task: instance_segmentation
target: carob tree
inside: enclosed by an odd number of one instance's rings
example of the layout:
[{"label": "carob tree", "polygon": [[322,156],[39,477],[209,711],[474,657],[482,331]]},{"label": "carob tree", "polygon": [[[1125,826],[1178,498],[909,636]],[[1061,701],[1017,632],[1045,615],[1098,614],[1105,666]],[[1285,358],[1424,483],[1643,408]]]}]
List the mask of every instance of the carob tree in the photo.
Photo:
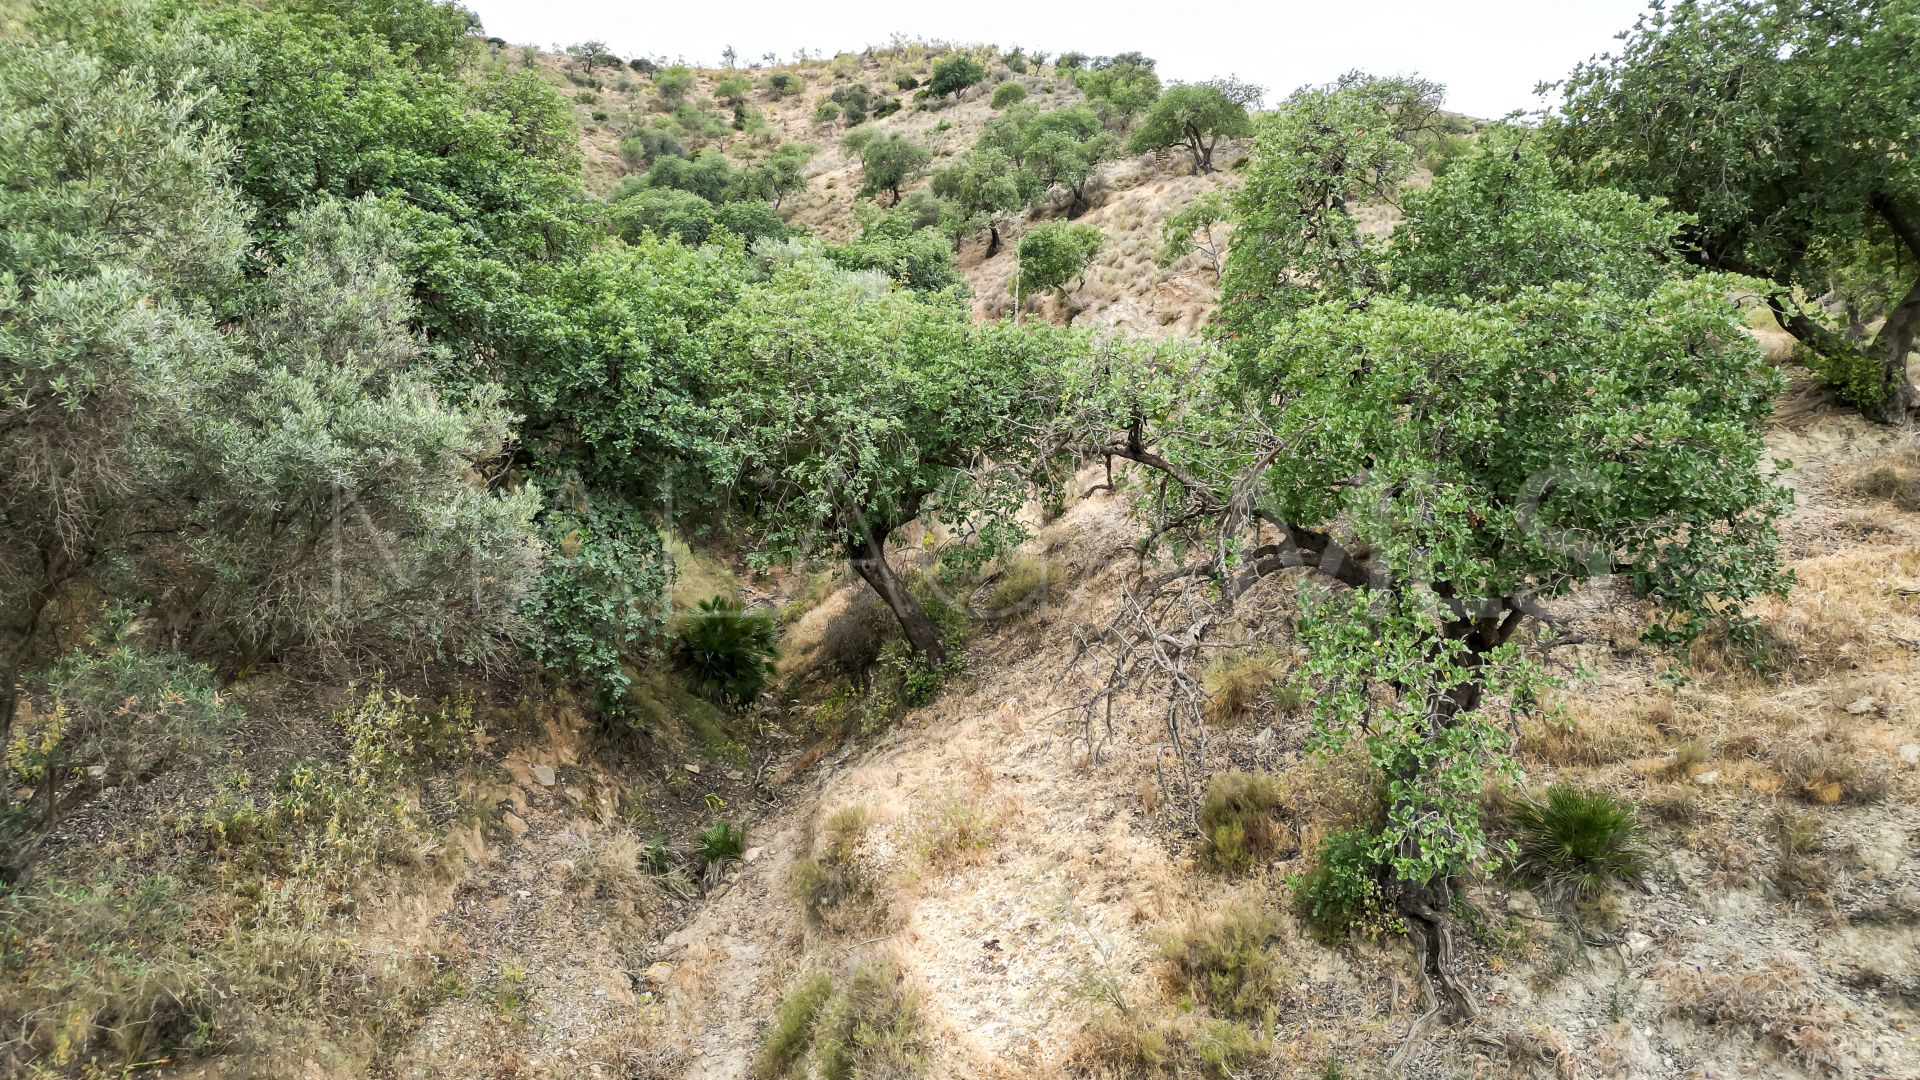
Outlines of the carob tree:
[{"label": "carob tree", "polygon": [[1507,720],[1538,705],[1540,649],[1558,635],[1548,602],[1600,577],[1619,578],[1655,609],[1648,637],[1676,644],[1715,624],[1746,627],[1742,603],[1788,584],[1776,558],[1776,519],[1790,503],[1760,436],[1781,381],[1741,324],[1741,305],[1758,283],[1688,272],[1675,244],[1681,220],[1627,194],[1564,191],[1535,139],[1521,132],[1492,135],[1428,190],[1406,199],[1407,218],[1389,243],[1364,237],[1346,209],[1363,192],[1389,192],[1408,167],[1389,95],[1361,79],[1303,93],[1263,127],[1237,214],[1221,337],[1208,348],[1156,347],[1150,357],[1097,350],[1066,380],[1081,449],[1144,468],[1155,528],[1142,553],[1164,561],[1141,574],[1113,624],[1087,642],[1110,660],[1108,688],[1086,705],[1090,750],[1100,709],[1124,685],[1171,684],[1167,744],[1183,769],[1198,766],[1203,696],[1189,669],[1211,635],[1262,583],[1302,578],[1300,627],[1320,746],[1363,744],[1385,798],[1368,847],[1378,897],[1403,919],[1434,994],[1427,1018],[1472,1007],[1453,979],[1449,921],[1456,885],[1488,852],[1476,798],[1488,776],[1512,769]]}]

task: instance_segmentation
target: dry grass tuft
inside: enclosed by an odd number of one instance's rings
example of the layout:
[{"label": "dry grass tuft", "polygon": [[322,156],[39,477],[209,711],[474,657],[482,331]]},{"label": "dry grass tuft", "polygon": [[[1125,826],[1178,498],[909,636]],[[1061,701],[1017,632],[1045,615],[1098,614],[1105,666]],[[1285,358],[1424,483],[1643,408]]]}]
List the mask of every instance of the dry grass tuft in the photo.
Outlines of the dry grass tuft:
[{"label": "dry grass tuft", "polygon": [[643,910],[652,893],[652,883],[646,871],[645,846],[631,831],[617,829],[600,836],[584,840],[580,850],[568,868],[568,880],[582,898],[590,902],[610,904],[625,917]]},{"label": "dry grass tuft", "polygon": [[996,816],[977,801],[953,792],[945,792],[921,799],[914,812],[909,829],[913,850],[928,868],[940,870],[981,863],[999,838],[1000,826]]},{"label": "dry grass tuft", "polygon": [[[1655,975],[1667,994],[1667,1015],[1692,1019],[1723,1034],[1742,1030],[1788,1058],[1820,1075],[1841,1075],[1851,1067],[1835,1036],[1842,1021],[1822,999],[1814,973],[1796,961],[1778,958],[1758,968],[1742,972],[1669,964],[1656,969]],[[1733,970],[1738,960],[1729,956],[1727,967]]]},{"label": "dry grass tuft", "polygon": [[1142,1080],[1150,1078],[1225,1077],[1247,1075],[1247,1068],[1272,1056],[1273,1047],[1269,1039],[1242,1024],[1169,1011],[1151,1016],[1114,1011],[1098,1016],[1079,1031],[1067,1045],[1065,1057],[1071,1075],[1096,1080]]},{"label": "dry grass tuft", "polygon": [[828,817],[821,831],[819,854],[796,863],[789,883],[813,924],[838,932],[877,925],[885,917],[885,906],[872,876],[860,860],[859,847],[873,817],[866,806],[848,806]]},{"label": "dry grass tuft", "polygon": [[1240,724],[1254,718],[1264,704],[1269,704],[1286,671],[1284,664],[1276,654],[1265,650],[1222,655],[1210,662],[1202,672],[1202,684],[1208,696],[1207,711],[1209,721],[1224,726]]},{"label": "dry grass tuft", "polygon": [[1244,900],[1233,900],[1215,909],[1198,913],[1172,930],[1161,948],[1170,986],[1220,1016],[1244,1020],[1270,1019],[1284,996],[1288,974],[1276,947],[1283,925],[1277,913]]},{"label": "dry grass tuft", "polygon": [[1226,870],[1246,870],[1259,863],[1299,849],[1292,832],[1280,820],[1279,811],[1287,802],[1286,787],[1270,773],[1226,769],[1211,776],[1198,817],[1213,865]]},{"label": "dry grass tuft", "polygon": [[1662,723],[1671,724],[1675,712],[1669,698],[1656,698],[1636,712],[1608,705],[1594,706],[1569,702],[1562,714],[1531,717],[1522,726],[1518,747],[1521,755],[1560,767],[1609,765],[1641,757],[1658,744]]},{"label": "dry grass tuft", "polygon": [[1849,736],[1828,726],[1781,739],[1769,751],[1769,760],[1785,781],[1790,792],[1806,801],[1824,805],[1873,803],[1885,798],[1891,785],[1890,770],[1870,756],[1871,752]]},{"label": "dry grass tuft", "polygon": [[1002,559],[997,569],[989,578],[985,593],[981,598],[983,618],[992,619],[1006,619],[1022,617],[1044,606],[1054,587],[1065,579],[1064,569],[1056,562],[1042,555],[1014,554]]}]

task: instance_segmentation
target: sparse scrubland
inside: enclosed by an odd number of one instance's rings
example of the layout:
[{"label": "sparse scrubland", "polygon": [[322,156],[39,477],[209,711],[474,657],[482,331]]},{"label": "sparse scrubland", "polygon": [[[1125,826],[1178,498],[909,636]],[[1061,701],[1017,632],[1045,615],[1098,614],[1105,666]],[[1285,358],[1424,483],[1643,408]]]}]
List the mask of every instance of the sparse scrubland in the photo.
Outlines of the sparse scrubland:
[{"label": "sparse scrubland", "polygon": [[1919,12],[1910,1],[1669,4],[1553,88],[1540,116],[1492,123],[1450,113],[1436,83],[1359,73],[1301,89],[1163,82],[1152,59],[899,39],[865,51],[687,67],[585,41],[558,54],[506,43],[440,2],[11,1],[0,5],[0,1069],[11,1075],[790,1078],[1907,1076],[1920,1074],[1920,683],[1920,466],[1909,367],[1920,322]]}]

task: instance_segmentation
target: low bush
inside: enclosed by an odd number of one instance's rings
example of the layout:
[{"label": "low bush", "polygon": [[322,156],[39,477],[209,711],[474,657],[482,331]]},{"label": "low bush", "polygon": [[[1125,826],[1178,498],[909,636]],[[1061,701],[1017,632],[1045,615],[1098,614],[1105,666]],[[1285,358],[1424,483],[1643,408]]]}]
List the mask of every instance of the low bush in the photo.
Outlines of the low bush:
[{"label": "low bush", "polygon": [[1269,652],[1257,651],[1223,655],[1210,662],[1202,672],[1202,686],[1208,695],[1207,712],[1209,721],[1226,726],[1244,722],[1253,717],[1259,704],[1274,701],[1274,693],[1286,673],[1279,657]]},{"label": "low bush", "polygon": [[1325,938],[1333,939],[1353,931],[1378,938],[1392,931],[1393,916],[1382,884],[1390,870],[1377,849],[1377,838],[1365,829],[1351,829],[1330,833],[1322,840],[1310,871],[1288,878],[1299,914]]},{"label": "low bush", "polygon": [[1195,917],[1174,931],[1161,948],[1171,985],[1223,1018],[1270,1021],[1284,994],[1287,973],[1275,946],[1282,930],[1278,915],[1248,902],[1235,900],[1218,909]]},{"label": "low bush", "polygon": [[878,899],[872,878],[858,860],[858,845],[870,822],[871,815],[864,805],[842,808],[825,821],[818,853],[796,864],[790,886],[814,923],[839,932],[855,925],[869,925],[878,913]]},{"label": "low bush", "polygon": [[918,1075],[925,1065],[926,1050],[918,1004],[913,994],[902,986],[902,976],[891,963],[879,962],[859,966],[838,981],[818,973],[802,978],[783,997],[753,1070],[758,1080],[853,1080],[857,1078],[901,1078]]},{"label": "low bush", "polygon": [[1284,786],[1269,773],[1229,769],[1212,775],[1197,818],[1208,846],[1210,860],[1218,869],[1242,870],[1286,852],[1292,835],[1279,818],[1278,810],[1286,803]]},{"label": "low bush", "polygon": [[1025,85],[1019,81],[1010,80],[997,85],[990,100],[990,107],[997,110],[1025,101],[1028,95]]},{"label": "low bush", "polygon": [[678,637],[678,657],[693,677],[697,689],[714,700],[737,707],[751,702],[762,690],[772,670],[778,636],[773,618],[768,613],[747,611],[723,597],[715,596],[701,602],[697,611],[681,616]]},{"label": "low bush", "polygon": [[990,619],[1007,618],[1025,614],[1043,605],[1052,587],[1062,576],[1057,566],[1044,556],[1015,554],[1003,558],[997,572],[990,581],[983,599],[983,616]]},{"label": "low bush", "polygon": [[1543,882],[1554,894],[1578,902],[1598,893],[1617,880],[1637,875],[1646,865],[1647,853],[1640,840],[1640,831],[1629,808],[1606,795],[1557,784],[1549,787],[1543,798],[1518,802],[1511,815],[1518,834],[1519,858],[1516,869]]}]

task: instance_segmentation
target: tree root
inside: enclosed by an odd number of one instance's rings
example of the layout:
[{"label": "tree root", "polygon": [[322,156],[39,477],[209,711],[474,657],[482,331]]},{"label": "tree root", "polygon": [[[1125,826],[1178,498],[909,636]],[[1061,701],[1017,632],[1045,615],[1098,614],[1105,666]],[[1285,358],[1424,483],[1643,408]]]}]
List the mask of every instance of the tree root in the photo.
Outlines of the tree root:
[{"label": "tree root", "polygon": [[1441,1020],[1470,1022],[1478,1018],[1478,1009],[1457,974],[1451,926],[1448,919],[1426,903],[1421,896],[1405,896],[1397,904],[1417,959],[1416,973],[1426,1009],[1410,1026],[1401,1043],[1387,1061],[1388,1074],[1398,1074],[1419,1044]]}]

